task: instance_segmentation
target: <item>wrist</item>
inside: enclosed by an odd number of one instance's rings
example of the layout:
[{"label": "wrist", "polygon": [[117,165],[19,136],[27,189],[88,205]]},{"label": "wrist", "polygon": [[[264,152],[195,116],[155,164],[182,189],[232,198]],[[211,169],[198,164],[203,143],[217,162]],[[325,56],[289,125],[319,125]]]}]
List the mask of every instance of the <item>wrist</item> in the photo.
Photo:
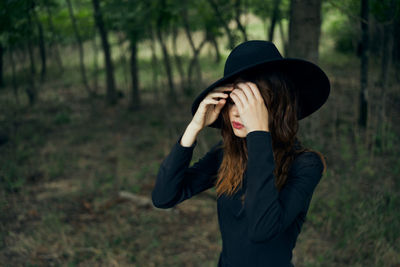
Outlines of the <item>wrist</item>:
[{"label": "wrist", "polygon": [[192,121],[191,121],[187,127],[188,128],[192,131],[198,133],[202,130],[202,127],[198,125]]}]

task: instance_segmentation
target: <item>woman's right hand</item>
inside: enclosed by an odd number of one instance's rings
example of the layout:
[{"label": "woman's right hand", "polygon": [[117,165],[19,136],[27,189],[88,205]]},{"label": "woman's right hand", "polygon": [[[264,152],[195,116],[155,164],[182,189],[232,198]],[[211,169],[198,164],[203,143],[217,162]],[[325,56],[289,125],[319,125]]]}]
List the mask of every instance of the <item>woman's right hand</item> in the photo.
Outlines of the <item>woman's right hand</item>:
[{"label": "woman's right hand", "polygon": [[[202,129],[216,121],[218,117],[220,112],[227,101],[226,99],[229,97],[229,93],[224,93],[224,91],[233,91],[233,85],[226,85],[219,87],[215,88],[213,91],[209,92],[205,98],[200,103],[196,112],[191,122],[193,124],[201,130]],[[221,98],[218,101],[217,98]]]}]

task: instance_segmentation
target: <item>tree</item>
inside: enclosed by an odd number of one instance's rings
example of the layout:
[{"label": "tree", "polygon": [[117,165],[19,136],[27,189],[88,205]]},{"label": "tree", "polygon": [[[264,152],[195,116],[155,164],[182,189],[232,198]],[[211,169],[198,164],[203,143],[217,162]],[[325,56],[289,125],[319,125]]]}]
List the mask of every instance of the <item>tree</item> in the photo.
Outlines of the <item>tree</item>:
[{"label": "tree", "polygon": [[114,69],[112,60],[111,55],[111,49],[108,40],[107,31],[104,22],[99,0],[92,0],[94,11],[94,17],[97,28],[98,28],[102,44],[104,54],[106,70],[106,74],[107,92],[106,100],[108,104],[112,105],[116,104],[118,99],[117,96],[114,77]]},{"label": "tree", "polygon": [[320,32],[321,22],[321,0],[291,0],[290,13],[289,38],[288,57],[298,57],[307,59],[316,63],[318,60],[318,52]]},{"label": "tree", "polygon": [[74,33],[76,38],[76,41],[78,45],[79,57],[80,66],[82,81],[85,88],[89,96],[93,96],[93,92],[90,87],[88,83],[84,61],[84,54],[83,43],[81,35],[79,32],[76,19],[74,15],[73,8],[71,2],[71,0],[66,0],[66,1],[68,8],[69,14],[73,28]]},{"label": "tree", "polygon": [[358,123],[362,128],[366,128],[367,122],[368,102],[367,98],[368,86],[368,62],[369,58],[368,54],[369,48],[369,34],[368,30],[369,14],[369,5],[368,0],[361,0],[361,27],[362,31],[361,50],[360,78],[361,85],[359,97],[360,102],[359,103],[359,118]]},{"label": "tree", "polygon": [[164,38],[164,33],[165,29],[169,29],[170,24],[171,20],[171,14],[168,6],[166,0],[159,0],[159,4],[156,10],[157,10],[156,30],[156,34],[161,46],[164,62],[165,70],[166,70],[169,88],[169,92],[168,96],[171,103],[176,103],[177,101],[173,80],[173,76],[170,58],[166,44]]}]

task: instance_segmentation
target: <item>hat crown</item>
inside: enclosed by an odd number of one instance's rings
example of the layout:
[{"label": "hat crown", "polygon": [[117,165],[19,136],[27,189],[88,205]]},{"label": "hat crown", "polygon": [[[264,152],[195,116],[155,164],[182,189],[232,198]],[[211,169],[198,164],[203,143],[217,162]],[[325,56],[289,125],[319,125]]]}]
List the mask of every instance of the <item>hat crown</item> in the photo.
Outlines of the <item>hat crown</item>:
[{"label": "hat crown", "polygon": [[226,76],[239,71],[253,65],[264,62],[282,59],[281,54],[273,43],[268,41],[255,40],[251,40],[243,43],[234,48],[228,57],[225,64],[224,71],[224,76]]}]

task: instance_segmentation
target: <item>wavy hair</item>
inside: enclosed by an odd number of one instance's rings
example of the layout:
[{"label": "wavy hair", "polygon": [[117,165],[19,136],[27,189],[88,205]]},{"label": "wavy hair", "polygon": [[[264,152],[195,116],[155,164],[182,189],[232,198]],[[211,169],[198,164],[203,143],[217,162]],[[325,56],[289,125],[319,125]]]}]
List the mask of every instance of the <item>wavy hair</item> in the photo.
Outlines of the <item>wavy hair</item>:
[{"label": "wavy hair", "polygon": [[[311,151],[317,153],[320,157],[324,166],[324,174],[327,167],[324,156],[318,151],[303,147],[297,136],[299,126],[297,117],[298,111],[297,92],[293,82],[286,74],[277,70],[273,70],[264,68],[259,68],[256,70],[248,71],[231,81],[235,84],[242,81],[251,81],[257,85],[265,103],[269,114],[268,122],[272,140],[273,155],[275,163],[274,174],[276,188],[280,191],[285,184],[291,164],[297,155],[306,151]],[[237,137],[234,133],[230,122],[229,113],[230,108],[234,103],[228,100],[221,111],[223,122],[221,129],[221,133],[223,140],[222,146],[224,154],[221,164],[218,171],[217,178],[215,184],[218,198],[223,194],[232,195],[236,193],[242,185],[243,177],[246,167],[248,158],[247,151],[246,138]],[[244,202],[244,194],[241,201]]]}]

